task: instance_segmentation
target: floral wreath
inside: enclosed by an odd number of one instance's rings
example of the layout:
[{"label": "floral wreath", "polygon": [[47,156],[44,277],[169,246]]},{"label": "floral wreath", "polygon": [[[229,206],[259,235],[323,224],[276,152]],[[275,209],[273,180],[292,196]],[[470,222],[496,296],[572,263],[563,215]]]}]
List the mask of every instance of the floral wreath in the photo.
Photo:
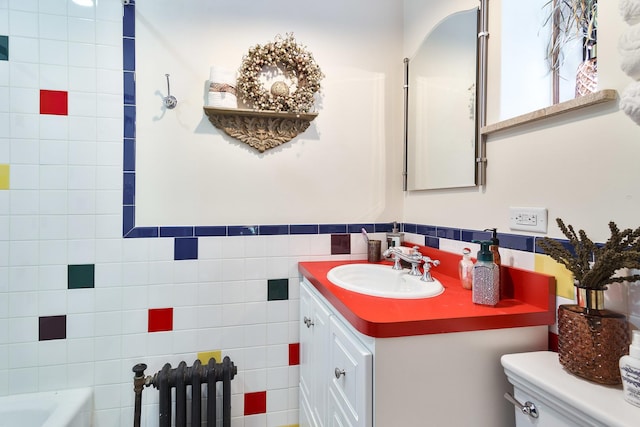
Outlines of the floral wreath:
[{"label": "floral wreath", "polygon": [[[324,76],[319,67],[314,61],[313,55],[303,46],[297,44],[293,35],[288,33],[284,39],[279,34],[275,40],[264,45],[257,45],[249,49],[248,54],[244,56],[237,82],[237,89],[243,102],[254,109],[293,112],[309,112],[313,106],[315,93],[320,90],[320,82]],[[271,66],[283,70],[285,76],[295,82],[290,86],[294,89],[289,93],[290,87],[283,82],[277,82],[268,90],[259,80],[265,68]]]}]

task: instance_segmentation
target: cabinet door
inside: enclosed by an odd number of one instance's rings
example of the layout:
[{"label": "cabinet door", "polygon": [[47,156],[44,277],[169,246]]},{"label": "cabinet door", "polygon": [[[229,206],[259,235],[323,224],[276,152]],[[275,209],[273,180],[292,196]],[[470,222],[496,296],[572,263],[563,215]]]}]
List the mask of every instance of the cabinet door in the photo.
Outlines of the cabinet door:
[{"label": "cabinet door", "polygon": [[334,411],[333,415],[342,413],[345,418],[346,425],[361,427],[370,427],[372,423],[372,400],[373,396],[372,383],[373,370],[372,365],[373,358],[371,352],[350,332],[346,329],[338,319],[333,316],[330,320],[330,365],[327,374],[330,379],[330,388],[332,396],[336,398],[336,404],[340,406],[341,412]]},{"label": "cabinet door", "polygon": [[312,292],[303,281],[300,292],[300,380],[299,386],[301,397],[306,399],[312,417],[311,424],[320,427],[325,426],[326,422],[328,378],[322,374],[327,371],[328,359],[329,325],[330,312],[326,307]]}]

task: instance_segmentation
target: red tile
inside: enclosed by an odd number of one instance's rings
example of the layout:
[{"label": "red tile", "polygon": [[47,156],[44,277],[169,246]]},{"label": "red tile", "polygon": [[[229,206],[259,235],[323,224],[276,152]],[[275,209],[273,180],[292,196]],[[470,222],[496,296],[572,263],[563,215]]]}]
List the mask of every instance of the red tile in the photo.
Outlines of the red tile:
[{"label": "red tile", "polygon": [[173,330],[173,308],[159,308],[157,309],[149,309],[148,314],[148,332],[170,331]]},{"label": "red tile", "polygon": [[266,413],[266,391],[260,391],[262,392],[245,393],[244,398],[244,415],[250,415]]},{"label": "red tile", "polygon": [[295,365],[299,365],[300,355],[299,349],[300,345],[299,343],[293,343],[289,344],[289,364],[290,366]]},{"label": "red tile", "polygon": [[40,90],[40,114],[59,115],[68,115],[68,93],[65,91],[60,91]]}]

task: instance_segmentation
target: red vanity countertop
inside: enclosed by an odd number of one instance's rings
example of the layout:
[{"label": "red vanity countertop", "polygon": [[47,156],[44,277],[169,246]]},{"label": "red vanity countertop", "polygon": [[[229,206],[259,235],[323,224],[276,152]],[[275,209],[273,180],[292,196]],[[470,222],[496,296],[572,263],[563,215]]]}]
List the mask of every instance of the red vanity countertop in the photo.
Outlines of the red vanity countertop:
[{"label": "red vanity countertop", "polygon": [[501,267],[501,275],[505,296],[495,307],[473,304],[472,291],[463,289],[458,278],[457,267],[461,256],[420,245],[420,251],[433,259],[440,260],[441,264],[431,270],[433,276],[441,282],[445,290],[440,296],[422,299],[388,299],[360,294],[338,287],[327,279],[327,274],[333,267],[350,263],[366,263],[366,261],[335,261],[299,262],[299,271],[357,330],[366,335],[381,338],[519,327],[549,325],[555,322],[555,277],[511,267]]}]

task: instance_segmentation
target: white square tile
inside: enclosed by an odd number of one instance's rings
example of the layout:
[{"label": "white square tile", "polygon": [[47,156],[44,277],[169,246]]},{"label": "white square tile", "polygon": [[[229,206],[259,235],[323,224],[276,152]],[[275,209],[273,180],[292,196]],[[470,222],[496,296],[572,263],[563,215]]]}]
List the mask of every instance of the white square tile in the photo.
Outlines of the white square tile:
[{"label": "white square tile", "polygon": [[197,330],[175,330],[173,340],[173,353],[181,353],[187,352],[196,353],[201,347],[198,341],[197,336]]},{"label": "white square tile", "polygon": [[67,363],[70,364],[86,362],[94,362],[95,359],[94,354],[94,347],[93,338],[70,338],[67,333],[67,350],[68,358]]},{"label": "white square tile", "polygon": [[[37,61],[37,56],[34,62],[9,62],[9,80],[11,87],[10,89],[17,88],[23,88],[40,89],[39,83],[40,77],[40,70]],[[36,110],[30,112],[39,112],[38,108]],[[12,46],[12,53],[15,48],[15,46]]]},{"label": "white square tile", "polygon": [[[67,193],[63,190],[40,190],[40,211],[41,215],[62,215],[66,214],[68,210]],[[64,238],[67,236],[66,231],[66,218],[49,218],[48,224],[55,226],[60,225],[64,220],[64,228],[57,230],[49,228],[47,231],[52,238]],[[45,230],[42,231],[44,234]]]},{"label": "white square tile", "polygon": [[11,210],[11,214],[35,214],[39,213],[39,202],[38,191],[34,190],[27,189],[23,190],[12,190],[10,196]]},{"label": "white square tile", "polygon": [[69,81],[69,91],[76,91],[95,92],[97,88],[97,74],[95,68],[72,67],[68,67]]},{"label": "white square tile", "polygon": [[123,61],[122,46],[97,45],[96,48],[96,66],[102,69],[106,69],[123,70]]},{"label": "white square tile", "polygon": [[95,141],[97,133],[97,120],[93,117],[89,117],[69,116],[69,139],[87,142],[91,141]]},{"label": "white square tile", "polygon": [[[15,63],[26,62],[33,64],[37,64],[40,60],[39,52],[38,48],[39,44],[37,38],[27,37],[11,36],[11,62],[17,62]],[[5,65],[9,68],[9,62]]]},{"label": "white square tile", "polygon": [[22,139],[11,140],[11,164],[28,164],[39,165],[39,145],[37,140]]},{"label": "white square tile", "polygon": [[39,114],[39,91],[34,88],[28,88],[12,87],[10,90],[10,103],[12,112],[16,113]]},{"label": "white square tile", "polygon": [[95,43],[95,38],[96,28],[94,19],[74,17],[68,17],[68,39],[72,42],[77,42],[85,44],[91,44]]},{"label": "white square tile", "polygon": [[121,239],[114,238],[112,239],[102,239],[96,240],[96,263],[103,263],[122,262],[122,244]]},{"label": "white square tile", "polygon": [[81,289],[70,289],[67,296],[67,311],[69,314],[74,313],[90,313],[95,316],[95,290],[92,288],[83,288]]},{"label": "white square tile", "polygon": [[68,21],[67,17],[62,15],[44,14],[39,14],[39,37],[42,39],[49,39],[66,41],[68,39],[67,32]]},{"label": "white square tile", "polygon": [[178,283],[173,285],[173,307],[189,307],[196,306],[199,302],[197,299],[197,284],[193,283]]},{"label": "white square tile", "polygon": [[118,119],[110,118],[97,118],[97,128],[96,137],[98,141],[122,141],[122,120]]},{"label": "white square tile", "polygon": [[[87,190],[72,190],[68,192],[68,214],[95,214],[95,191]],[[85,169],[80,171],[76,170],[77,173],[74,174],[74,179],[79,180],[83,174],[88,176],[91,175],[91,168],[85,166]],[[76,185],[80,185],[78,181],[76,181]],[[91,185],[91,183],[87,183],[86,185]]]},{"label": "white square tile", "polygon": [[124,285],[122,289],[123,303],[123,310],[147,309],[149,306],[148,302],[149,298],[148,292],[146,286],[135,286],[125,275],[124,280]]},{"label": "white square tile", "polygon": [[7,159],[2,161],[9,162],[10,157],[9,148],[10,146],[9,141],[9,137],[11,137],[11,123],[12,121],[11,114],[5,113],[0,113],[0,138],[3,138],[2,143],[0,146],[0,158]]},{"label": "white square tile", "polygon": [[62,290],[67,289],[67,265],[58,265],[44,266],[42,265],[38,267],[39,273],[38,288],[40,291],[45,290]]},{"label": "white square tile", "polygon": [[96,220],[95,215],[69,215],[67,218],[67,232],[70,239],[91,239],[95,238],[96,232]]},{"label": "white square tile", "polygon": [[38,12],[38,0],[9,0],[9,10],[17,10],[31,12]]},{"label": "white square tile", "polygon": [[[122,236],[122,217],[120,213],[116,213],[109,215],[104,213],[108,213],[107,209],[102,207],[102,204],[106,204],[111,207],[116,205],[105,203],[105,202],[114,200],[113,192],[108,193],[104,192],[99,192],[96,204],[96,238],[101,239],[110,239],[120,237]],[[114,207],[113,210],[117,210]]]},{"label": "white square tile", "polygon": [[96,44],[100,45],[117,46],[121,46],[122,42],[122,25],[121,20],[115,21],[108,21],[100,19],[96,21]]},{"label": "white square tile", "polygon": [[101,287],[108,288],[121,286],[123,283],[123,272],[122,264],[118,262],[111,263],[96,263],[95,270],[95,284],[96,288]]},{"label": "white square tile", "polygon": [[[198,325],[198,318],[197,311],[192,307],[174,307],[174,320],[173,324],[174,330],[193,330],[197,329]],[[181,351],[187,351],[186,349]]]},{"label": "white square tile", "polygon": [[10,174],[11,190],[35,190],[39,188],[39,168],[37,165],[15,164],[10,167]]},{"label": "white square tile", "polygon": [[[69,177],[69,181],[68,186],[69,190],[92,190],[96,188],[96,173],[95,168],[88,166],[69,165],[68,171]],[[78,153],[79,156],[82,156],[82,153]]]},{"label": "white square tile", "polygon": [[[9,286],[9,268],[7,267],[0,267],[0,293],[4,293],[8,292]],[[4,308],[0,308],[0,311],[2,311],[3,315],[0,315],[0,319],[6,317],[7,309],[6,307],[2,307]],[[5,298],[5,302],[6,304],[6,300]]]},{"label": "white square tile", "polygon": [[[149,264],[149,273],[148,278],[149,284],[158,285],[166,285],[174,283],[172,279],[174,262],[167,261],[165,262],[153,262]],[[165,298],[171,298],[171,295],[166,295]],[[165,289],[159,287],[157,289]]]},{"label": "white square tile", "polygon": [[43,64],[58,65],[67,66],[69,63],[69,56],[68,54],[69,46],[68,42],[64,41],[56,40],[40,39],[39,46],[39,62]]},{"label": "white square tile", "polygon": [[68,91],[69,87],[68,78],[68,67],[57,65],[48,65],[44,64],[40,66],[39,79],[40,83],[39,87],[48,89],[49,90]]},{"label": "white square tile", "polygon": [[96,11],[96,6],[97,0],[90,1],[93,4],[89,6],[87,2],[68,2],[68,16],[73,17],[84,18],[95,19]]},{"label": "white square tile", "polygon": [[[100,166],[116,166],[121,172],[123,165],[122,142],[115,142],[107,141],[105,142],[96,142],[97,148],[97,158]],[[122,183],[121,181],[118,188],[122,189]]]},{"label": "white square tile", "polygon": [[122,332],[122,314],[118,311],[104,311],[95,313],[95,331],[96,337],[117,335],[118,337]]},{"label": "white square tile", "polygon": [[67,264],[68,263],[67,252],[67,240],[44,240],[40,239],[40,249],[39,253],[40,263],[44,265]]},{"label": "white square tile", "polygon": [[[48,240],[53,240],[66,239],[67,235],[66,224],[67,224],[66,217],[62,215],[39,215],[39,229],[41,242]],[[64,208],[66,208],[66,202],[60,205]],[[64,252],[66,258],[66,249]]]},{"label": "white square tile", "polygon": [[37,343],[35,342],[28,343],[12,344],[8,346],[8,350],[9,368],[24,368],[37,366],[38,360]]},{"label": "white square tile", "polygon": [[[118,325],[119,331],[118,333],[121,333],[122,325],[122,312],[120,311],[122,307],[122,289],[119,287],[108,287],[104,288],[96,287],[95,292],[95,303],[96,317],[99,312],[111,312],[111,316],[115,316],[114,321]],[[98,317],[97,316],[96,329],[102,328],[101,321],[98,321]],[[96,265],[96,277],[98,273],[98,265]]]},{"label": "white square tile", "polygon": [[38,37],[38,14],[32,11],[28,12],[17,10],[9,10],[9,36]]},{"label": "white square tile", "polygon": [[94,68],[96,65],[96,49],[95,45],[87,43],[69,42],[68,47],[69,52],[68,59],[70,66]]},{"label": "white square tile", "polygon": [[10,131],[11,137],[15,138],[36,139],[40,137],[39,132],[40,114],[26,114],[12,113],[10,116]]},{"label": "white square tile", "polygon": [[39,264],[38,255],[38,241],[11,241],[9,244],[9,262],[11,266],[31,266]]},{"label": "white square tile", "polygon": [[68,0],[39,0],[38,11],[43,14],[58,14],[66,16],[67,10],[67,6]]},{"label": "white square tile", "polygon": [[[77,166],[92,165],[96,165],[96,146],[94,142],[86,141],[70,141],[69,144],[68,161],[69,165]],[[91,174],[95,176],[95,169],[91,167]]]},{"label": "white square tile", "polygon": [[[148,328],[147,324],[148,322],[148,312],[145,308],[144,310],[131,310],[122,312],[123,319],[122,326],[122,332],[123,336],[127,336],[129,334],[147,334]],[[145,342],[144,341],[144,336],[141,341]],[[125,348],[127,347],[125,343]],[[140,336],[137,338],[140,339]],[[124,297],[124,291],[123,294]]]},{"label": "white square tile", "polygon": [[0,61],[0,84],[7,86],[9,85],[9,71],[10,65],[9,61]]},{"label": "white square tile", "polygon": [[67,327],[67,339],[71,340],[81,338],[91,339],[94,335],[94,321],[95,317],[94,313],[87,313],[83,314],[68,314],[66,323]]},{"label": "white square tile", "polygon": [[[41,191],[50,190],[66,190],[68,186],[68,168],[66,165],[62,166],[54,165],[42,165],[40,168],[40,187]],[[51,192],[51,194],[65,203],[67,202],[67,196],[65,193],[57,192]],[[43,211],[50,211],[52,210],[44,208]],[[66,213],[66,209],[64,212],[55,212],[58,213]],[[41,200],[43,200],[41,193]]]},{"label": "white square tile", "polygon": [[19,317],[38,316],[38,305],[37,292],[14,292],[9,295],[9,317]]},{"label": "white square tile", "polygon": [[11,240],[37,240],[39,237],[39,219],[37,215],[22,215],[18,216],[10,216],[8,221],[10,230],[7,234]]},{"label": "white square tile", "polygon": [[98,2],[96,5],[96,19],[100,20],[120,22],[121,24],[122,18],[122,6],[111,2]]},{"label": "white square tile", "polygon": [[34,291],[38,289],[38,282],[39,270],[37,266],[21,266],[19,267],[10,267],[8,272],[9,276],[9,291],[15,292]]},{"label": "white square tile", "polygon": [[268,309],[270,302],[266,302],[252,302],[244,304],[245,308],[245,323],[249,325],[254,324],[261,324],[266,322],[268,317]]},{"label": "white square tile", "polygon": [[[66,363],[67,355],[67,343],[63,340],[48,340],[44,341],[37,342],[38,348],[38,365],[42,366],[51,365],[60,365]],[[66,372],[66,368],[61,370]]]},{"label": "white square tile", "polygon": [[271,345],[280,344],[289,344],[289,322],[282,322],[280,323],[275,323],[269,324],[267,335],[267,344]]},{"label": "white square tile", "polygon": [[42,291],[38,292],[38,316],[53,316],[67,313],[67,290],[55,290],[53,291]]},{"label": "white square tile", "polygon": [[62,390],[67,388],[67,374],[65,365],[56,365],[52,366],[38,367],[39,383],[39,391],[49,391]]},{"label": "white square tile", "polygon": [[69,136],[69,120],[68,116],[60,115],[40,115],[39,128],[39,134],[41,139],[50,140],[66,140]]},{"label": "white square tile", "polygon": [[69,110],[68,112],[70,116],[95,116],[97,109],[97,98],[95,93],[89,92],[72,91],[68,93],[69,105]]},{"label": "white square tile", "polygon": [[38,340],[38,318],[34,316],[32,317],[21,317],[8,319],[9,342],[13,343],[34,342]]},{"label": "white square tile", "polygon": [[[280,389],[272,390],[270,389],[267,394],[267,412],[270,416],[272,412],[283,411],[288,410],[288,389]],[[282,421],[285,422],[286,418]]]},{"label": "white square tile", "polygon": [[109,336],[99,336],[95,337],[94,342],[94,348],[96,359],[97,361],[104,360],[109,360],[120,359],[122,356],[122,341],[120,335],[111,335]]},{"label": "white square tile", "polygon": [[[67,165],[68,146],[68,142],[61,140],[46,140],[42,139],[39,141],[40,145],[40,149],[39,153],[41,165]],[[65,171],[65,189],[66,187],[66,169]]]},{"label": "white square tile", "polygon": [[78,264],[91,264],[95,262],[95,245],[94,240],[90,239],[84,239],[80,240],[68,240],[68,255],[69,263]]},{"label": "white square tile", "polygon": [[7,86],[0,86],[0,112],[4,112],[6,113],[10,111],[10,88]]},{"label": "white square tile", "polygon": [[[9,164],[11,163],[11,140],[7,137],[0,137],[0,163]],[[0,114],[0,124],[3,118],[2,114]],[[5,205],[5,208],[8,212],[8,205]],[[8,115],[3,116],[8,118]],[[7,122],[7,126],[9,126],[8,121]],[[6,193],[8,192],[3,192]]]},{"label": "white square tile", "polygon": [[150,289],[148,296],[148,303],[150,308],[173,307],[173,285],[169,284],[154,284]]},{"label": "white square tile", "polygon": [[8,371],[8,394],[34,393],[38,391],[38,382],[39,374],[36,369],[28,368],[23,368],[19,369],[12,369]]},{"label": "white square tile", "polygon": [[117,190],[121,193],[123,184],[122,183],[122,171],[121,167],[115,166],[98,166],[96,169],[96,188],[100,190]]}]

